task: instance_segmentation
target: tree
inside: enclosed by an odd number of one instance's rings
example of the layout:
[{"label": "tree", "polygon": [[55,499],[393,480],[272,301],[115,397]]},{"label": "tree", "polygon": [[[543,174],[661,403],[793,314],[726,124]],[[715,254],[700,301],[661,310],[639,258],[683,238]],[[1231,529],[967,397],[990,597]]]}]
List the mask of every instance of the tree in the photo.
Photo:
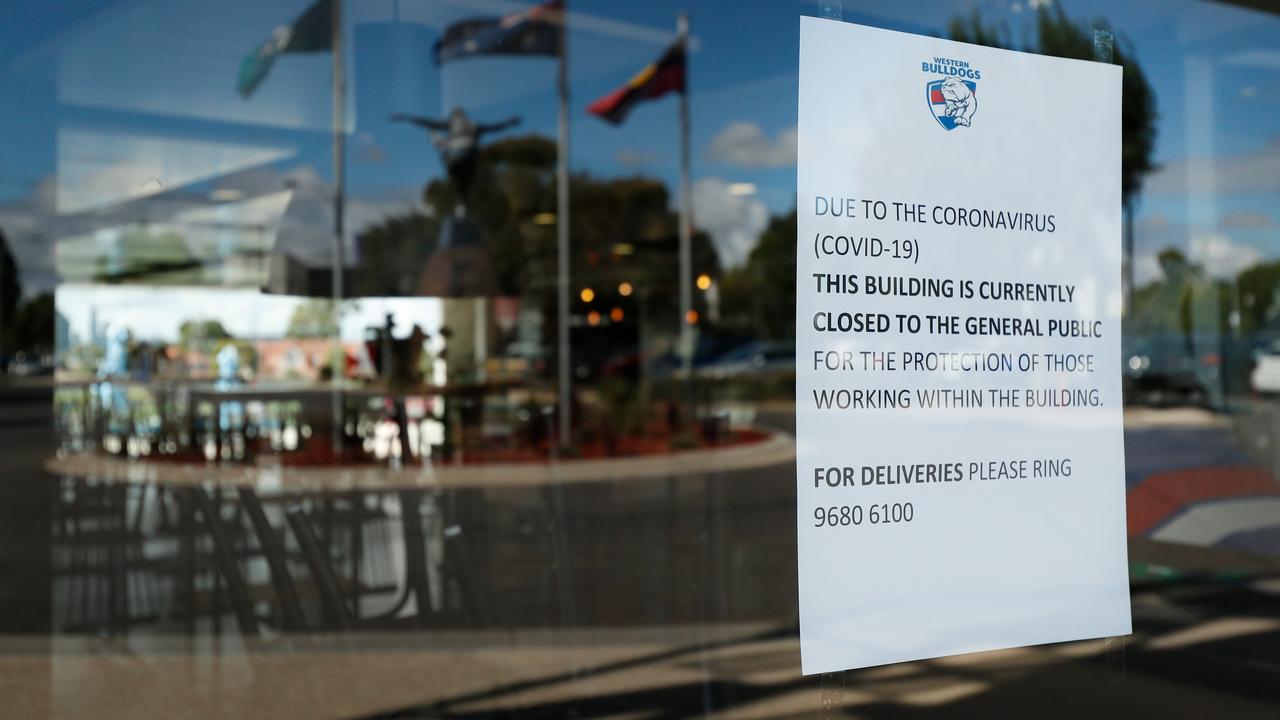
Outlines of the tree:
[{"label": "tree", "polygon": [[[1157,132],[1156,121],[1158,115],[1154,93],[1144,73],[1127,47],[1129,43],[1117,40],[1113,44],[1112,63],[1123,66],[1121,123],[1122,127],[1121,188],[1124,217],[1124,248],[1127,297],[1125,302],[1126,312],[1132,314],[1136,299],[1134,272],[1134,234],[1133,223],[1136,201],[1144,179],[1155,167],[1152,157]],[[1063,58],[1095,60],[1094,30],[1112,33],[1109,23],[1101,17],[1090,23],[1076,23],[1070,19],[1059,4],[1038,9],[1036,21],[1036,41],[1025,46],[1025,51]],[[948,25],[949,34],[956,40],[994,47],[1013,48],[1007,26],[988,26],[975,8],[970,16],[953,18]]]},{"label": "tree", "polygon": [[726,322],[737,329],[757,337],[780,338],[794,337],[795,331],[795,282],[797,214],[794,210],[788,214],[772,217],[744,265],[727,273],[723,283],[722,306],[726,312]]},{"label": "tree", "polygon": [[[1022,50],[1055,57],[1088,60],[1094,60],[1094,29],[1112,32],[1109,23],[1101,18],[1089,23],[1078,23],[1070,19],[1059,4],[1038,9],[1035,30],[1036,40],[1018,49],[1010,38],[1007,26],[987,25],[977,10],[970,15],[953,18],[948,24],[948,33],[954,40],[992,47]],[[1126,41],[1116,41],[1112,55],[1112,63],[1123,66],[1122,96],[1122,199],[1127,206],[1139,194],[1145,176],[1155,168],[1152,156],[1157,133],[1156,120],[1158,115],[1154,93],[1143,71],[1134,58]]]},{"label": "tree", "polygon": [[96,258],[95,281],[112,283],[142,281],[158,284],[195,284],[200,281],[203,271],[202,262],[190,252],[182,235],[169,231],[154,233],[145,225],[129,227],[118,240],[114,250]]},{"label": "tree", "polygon": [[256,346],[251,341],[235,339],[220,340],[212,346],[210,354],[215,358],[222,349],[229,345],[235,347],[237,351],[242,376],[246,370],[256,370],[259,358]]},{"label": "tree", "polygon": [[317,338],[336,337],[339,331],[340,311],[336,309],[333,300],[315,298],[306,300],[296,307],[289,321],[286,332],[286,338]]},{"label": "tree", "polygon": [[1245,269],[1239,274],[1236,282],[1241,308],[1241,322],[1240,331],[1247,336],[1262,330],[1272,330],[1280,325],[1280,261],[1255,264]]},{"label": "tree", "polygon": [[[501,139],[482,148],[467,206],[468,218],[478,225],[502,294],[517,295],[554,288],[556,273],[556,147],[554,141],[536,134]],[[674,282],[674,258],[677,218],[671,207],[671,197],[664,184],[654,178],[636,177],[605,180],[577,173],[570,179],[572,248],[571,275],[576,282],[610,283],[615,275],[635,285],[647,279],[667,287]],[[420,273],[436,245],[441,220],[454,213],[455,190],[446,179],[436,179],[424,186],[423,200],[430,210],[392,217],[362,230],[359,236],[364,267],[354,285],[371,291],[364,294],[411,294]],[[694,272],[719,276],[718,257],[708,235],[696,231],[693,240]],[[635,252],[620,255],[619,246]]]},{"label": "tree", "polygon": [[10,349],[8,336],[13,326],[19,299],[21,297],[22,289],[15,260],[9,249],[5,236],[0,231],[0,364],[4,356]]},{"label": "tree", "polygon": [[179,327],[179,344],[185,348],[208,353],[220,341],[228,340],[233,337],[217,319],[193,319],[183,321]]},{"label": "tree", "polygon": [[[596,328],[574,333],[574,356],[585,364],[633,351],[640,340],[637,323],[643,322],[646,342],[663,333],[673,336],[679,325],[678,222],[666,184],[654,178],[633,177],[604,180],[581,172],[569,178],[572,202],[570,275],[573,284],[571,314],[581,320],[595,310],[603,321]],[[466,204],[468,221],[476,225],[502,295],[525,297],[526,304],[540,306],[545,318],[557,317],[556,146],[551,139],[535,135],[500,139],[481,149],[474,182]],[[389,218],[360,232],[362,257],[372,261],[355,281],[355,287],[377,289],[373,294],[410,294],[436,246],[440,224],[454,212],[455,190],[445,179],[428,182],[422,195],[428,211]],[[721,276],[718,254],[708,234],[694,230],[691,249],[693,275]],[[556,329],[553,321],[542,324],[545,345],[553,348]],[[706,318],[706,293],[694,292],[694,310]],[[594,302],[581,301],[580,291],[590,286],[595,294]],[[606,321],[615,309],[622,313],[620,322]],[[625,295],[617,291],[624,283],[634,289]]]},{"label": "tree", "polygon": [[56,312],[53,293],[45,292],[23,302],[18,306],[11,325],[8,346],[15,350],[50,351],[54,349],[54,328]]},{"label": "tree", "polygon": [[1197,296],[1204,294],[1208,281],[1202,267],[1189,261],[1182,252],[1172,247],[1159,252],[1158,259],[1162,277],[1135,290],[1129,324],[1126,329],[1129,333],[1140,336],[1179,335],[1189,338],[1192,331],[1192,309]]},{"label": "tree", "polygon": [[[540,261],[554,257],[555,224],[537,224],[536,218],[554,213],[556,208],[555,180],[556,146],[552,140],[538,135],[526,135],[500,139],[481,148],[471,195],[467,200],[468,214],[480,224],[499,288],[503,294],[519,295],[530,278],[539,270],[553,270]],[[453,212],[455,190],[446,179],[430,182],[424,190],[424,198],[439,218]]]},{"label": "tree", "polygon": [[435,247],[439,226],[437,218],[418,212],[405,215],[389,217],[379,224],[364,228],[359,235],[360,265],[353,280],[354,294],[361,296],[405,296],[414,294],[418,281],[417,272],[425,267]]}]

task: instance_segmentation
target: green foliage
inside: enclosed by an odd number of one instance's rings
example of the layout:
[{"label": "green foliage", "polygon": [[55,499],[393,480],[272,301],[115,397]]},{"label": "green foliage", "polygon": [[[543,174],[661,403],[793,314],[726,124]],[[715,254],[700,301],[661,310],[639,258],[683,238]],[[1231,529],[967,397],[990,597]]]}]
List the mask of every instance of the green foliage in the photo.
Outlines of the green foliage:
[{"label": "green foliage", "polygon": [[1228,315],[1237,302],[1237,293],[1243,307],[1240,330],[1246,334],[1275,329],[1277,291],[1280,287],[1280,263],[1258,264],[1243,271],[1234,279],[1212,279],[1200,265],[1190,262],[1181,251],[1168,247],[1157,255],[1162,277],[1134,290],[1131,314],[1124,329],[1126,335],[1135,337],[1179,334],[1189,339],[1193,334],[1226,334],[1230,325]]},{"label": "green foliage", "polygon": [[286,338],[315,338],[336,337],[339,330],[340,310],[335,307],[333,300],[314,298],[305,301],[298,305],[291,316],[286,331]]},{"label": "green foliage", "polygon": [[142,279],[149,283],[162,284],[196,284],[200,282],[203,270],[201,262],[191,254],[183,237],[175,232],[153,233],[144,226],[135,226],[127,230],[118,242],[118,248],[110,256],[99,256],[96,261],[95,279],[102,282],[123,282]]},{"label": "green foliage", "polygon": [[635,436],[641,434],[645,429],[646,414],[649,407],[640,383],[630,382],[621,378],[608,378],[601,382],[598,389],[600,399],[606,412],[601,421],[614,431],[625,436]]},{"label": "green foliage", "polygon": [[0,232],[0,338],[7,340],[7,335],[14,322],[19,299],[22,292],[22,288],[15,259],[9,249],[6,238]]},{"label": "green foliage", "polygon": [[[554,272],[555,225],[536,225],[535,218],[541,214],[554,213],[556,209],[556,145],[550,140],[537,134],[500,139],[482,148],[470,197],[466,199],[468,214],[482,227],[482,233],[499,286],[504,294],[520,294],[532,274]],[[424,201],[432,208],[434,217],[443,218],[452,214],[455,206],[455,190],[445,178],[429,182],[424,191]]]},{"label": "green foliage", "polygon": [[1137,336],[1177,333],[1186,335],[1192,332],[1192,312],[1196,297],[1205,293],[1209,285],[1202,268],[1189,262],[1180,251],[1170,248],[1159,253],[1158,259],[1164,277],[1134,290],[1133,305],[1125,332]]},{"label": "green foliage", "polygon": [[1280,261],[1256,264],[1244,270],[1239,274],[1236,283],[1241,313],[1241,332],[1252,333],[1260,330],[1280,327]]},{"label": "green foliage", "polygon": [[760,338],[785,338],[794,336],[797,214],[794,210],[790,214],[772,217],[744,266],[729,271],[723,280],[721,302],[727,326]]},{"label": "green foliage", "polygon": [[403,296],[415,294],[417,275],[412,271],[424,268],[434,248],[439,230],[438,220],[417,211],[406,215],[389,217],[379,224],[365,228],[360,235],[360,267],[354,278],[354,293],[360,296]]},{"label": "green foliage", "polygon": [[187,349],[205,352],[211,351],[214,346],[221,341],[231,339],[231,335],[219,321],[214,319],[190,319],[182,322],[179,328],[179,345]]},{"label": "green foliage", "polygon": [[[606,316],[613,307],[621,308],[629,322],[644,317],[647,327],[673,330],[678,322],[678,217],[666,186],[659,180],[641,177],[601,180],[582,173],[570,177],[571,221],[570,275],[574,285],[575,315],[594,309]],[[502,293],[530,298],[541,304],[547,317],[555,318],[557,247],[556,143],[546,137],[531,135],[501,139],[482,148],[470,197],[466,201],[468,218],[478,225]],[[454,213],[455,190],[444,178],[429,182],[422,193],[428,212],[390,218],[361,232],[362,257],[368,267],[355,282],[357,287],[377,290],[368,294],[411,294],[434,248],[441,220]],[[718,256],[708,234],[695,232],[692,238],[693,274],[721,275]],[[593,287],[598,297],[590,309],[575,302],[579,289]],[[705,293],[695,292],[695,309],[705,317]],[[623,281],[635,288],[632,295],[624,298],[616,290]],[[545,324],[545,333],[554,334],[554,323]]]},{"label": "green foliage", "polygon": [[5,346],[18,350],[50,351],[54,349],[54,328],[56,312],[53,293],[45,292],[23,302],[19,305],[8,329],[8,338]]},{"label": "green foliage", "polygon": [[989,25],[983,18],[980,12],[975,8],[967,15],[953,17],[947,24],[947,35],[954,40],[979,45],[1007,49],[1012,49],[1013,43],[1008,39],[1009,33],[1007,24]]},{"label": "green foliage", "polygon": [[80,372],[92,372],[101,362],[105,354],[101,345],[90,343],[81,343],[73,346],[67,350],[64,361],[68,370]]},{"label": "green foliage", "polygon": [[[662,181],[639,177],[602,181],[579,175],[572,181],[573,215],[571,229],[573,241],[571,273],[576,286],[589,286],[598,290],[602,310],[609,308],[602,302],[643,303],[648,322],[659,327],[674,325],[679,320],[678,217],[671,209],[670,195]],[[693,277],[705,272],[717,279],[721,274],[718,256],[708,234],[695,231],[691,238],[691,264]],[[635,295],[627,300],[617,297],[616,289],[624,281],[635,287]],[[705,316],[705,299],[702,293],[694,291],[694,309]]]}]

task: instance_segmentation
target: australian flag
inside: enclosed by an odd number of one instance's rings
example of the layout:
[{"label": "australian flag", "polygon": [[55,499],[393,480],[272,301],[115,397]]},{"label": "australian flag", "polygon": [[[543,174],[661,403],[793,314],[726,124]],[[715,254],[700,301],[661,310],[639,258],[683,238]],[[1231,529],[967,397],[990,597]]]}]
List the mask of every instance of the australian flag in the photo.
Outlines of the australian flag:
[{"label": "australian flag", "polygon": [[434,47],[434,57],[437,64],[477,55],[558,55],[564,24],[563,0],[552,0],[500,18],[491,17],[462,20],[447,27]]}]

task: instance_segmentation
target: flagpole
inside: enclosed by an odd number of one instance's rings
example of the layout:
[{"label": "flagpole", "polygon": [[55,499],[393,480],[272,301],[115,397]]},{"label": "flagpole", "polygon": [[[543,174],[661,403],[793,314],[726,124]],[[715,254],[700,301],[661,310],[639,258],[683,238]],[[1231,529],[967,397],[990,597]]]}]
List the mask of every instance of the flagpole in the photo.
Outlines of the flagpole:
[{"label": "flagpole", "polygon": [[687,42],[689,21],[687,11],[680,11],[677,20],[677,39],[686,54],[684,71],[685,75],[684,86],[680,95],[680,156],[679,249],[680,349],[685,380],[687,408],[692,420],[692,387],[693,335],[694,327],[691,322],[692,304],[691,269],[691,193],[690,170],[690,126]]},{"label": "flagpole", "polygon": [[335,453],[342,450],[343,418],[342,380],[345,373],[345,353],[342,349],[340,321],[341,315],[341,303],[344,297],[345,244],[344,239],[345,171],[345,66],[344,57],[342,0],[332,0],[331,94],[332,98],[332,143],[334,182],[334,247],[332,265],[332,311],[337,329],[337,349],[331,353],[330,360],[334,364],[331,381],[332,442]]},{"label": "flagpole", "polygon": [[557,195],[557,271],[558,359],[558,385],[559,431],[555,443],[564,447],[570,442],[571,424],[571,370],[569,313],[570,291],[569,284],[570,264],[569,245],[570,241],[569,218],[569,115],[567,63],[568,2],[561,7],[561,31],[559,37],[558,94]]}]

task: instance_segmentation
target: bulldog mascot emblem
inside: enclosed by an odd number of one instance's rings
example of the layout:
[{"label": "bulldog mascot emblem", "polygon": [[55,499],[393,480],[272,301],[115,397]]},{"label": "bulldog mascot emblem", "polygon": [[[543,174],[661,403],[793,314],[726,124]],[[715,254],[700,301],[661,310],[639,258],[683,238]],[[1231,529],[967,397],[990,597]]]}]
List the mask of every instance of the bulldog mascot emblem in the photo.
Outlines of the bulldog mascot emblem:
[{"label": "bulldog mascot emblem", "polygon": [[947,130],[953,130],[958,127],[969,127],[977,109],[976,82],[951,77],[946,79],[930,81],[926,86],[926,93],[929,106],[936,120]]}]

